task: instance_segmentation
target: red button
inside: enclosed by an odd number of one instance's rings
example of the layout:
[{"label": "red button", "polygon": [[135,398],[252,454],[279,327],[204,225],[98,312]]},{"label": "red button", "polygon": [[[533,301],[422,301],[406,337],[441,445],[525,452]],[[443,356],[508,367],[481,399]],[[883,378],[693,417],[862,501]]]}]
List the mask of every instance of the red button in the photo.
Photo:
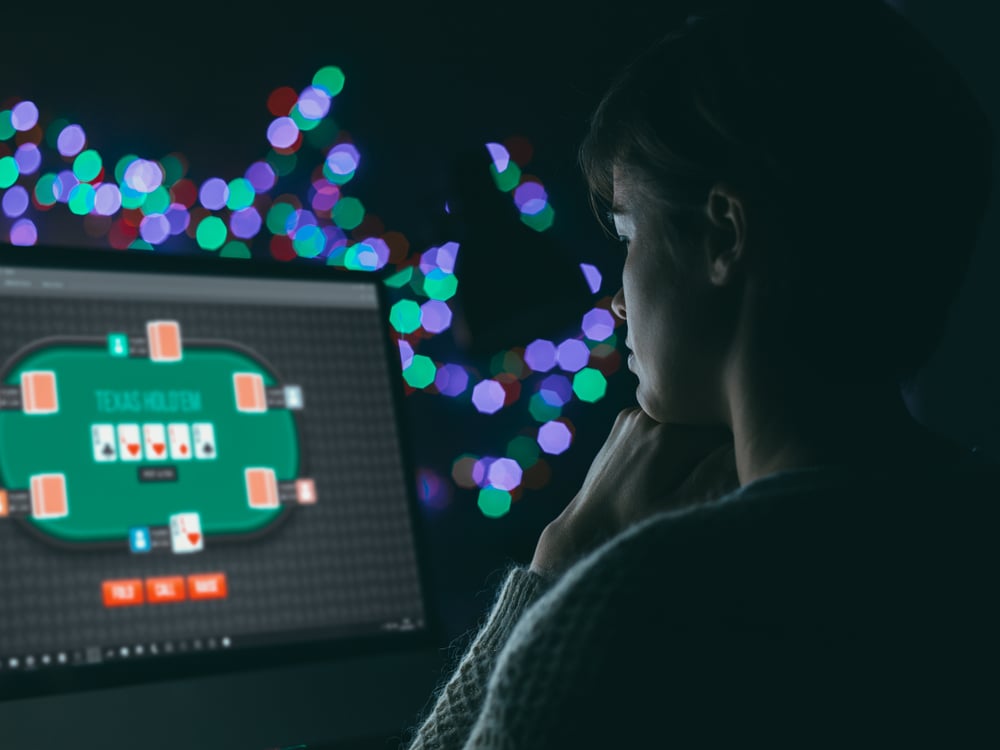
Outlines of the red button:
[{"label": "red button", "polygon": [[127,580],[112,580],[103,582],[103,600],[106,607],[139,605],[143,604],[143,583],[141,579],[129,579]]},{"label": "red button", "polygon": [[146,579],[146,592],[149,603],[169,603],[183,601],[186,597],[185,593],[184,578],[180,576],[152,578]]},{"label": "red button", "polygon": [[188,576],[188,587],[190,599],[196,600],[219,599],[227,597],[227,581],[224,573],[208,573]]}]

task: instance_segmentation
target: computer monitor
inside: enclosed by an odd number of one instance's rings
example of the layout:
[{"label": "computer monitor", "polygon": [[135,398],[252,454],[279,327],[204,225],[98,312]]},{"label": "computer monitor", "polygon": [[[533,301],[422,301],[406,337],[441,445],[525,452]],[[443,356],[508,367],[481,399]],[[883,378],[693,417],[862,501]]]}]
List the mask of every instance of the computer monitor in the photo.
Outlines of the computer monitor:
[{"label": "computer monitor", "polygon": [[[431,663],[412,656],[432,651],[440,632],[430,609],[411,462],[406,445],[399,352],[391,340],[381,275],[306,265],[129,252],[0,246],[0,700],[1,745],[18,722],[36,740],[47,733],[42,716],[106,711],[117,704],[121,732],[142,731],[142,747],[200,747],[198,736],[148,723],[177,709],[209,711],[198,722],[206,747],[247,747],[294,740],[297,732],[314,738],[370,731],[363,726],[391,720],[376,705],[352,706],[352,700],[398,703],[407,668],[419,672]],[[325,706],[324,695],[332,702],[321,717],[303,713],[307,705]],[[111,726],[91,730],[107,741]],[[416,678],[413,695],[424,689],[424,677]],[[66,735],[79,742],[83,726]]]}]

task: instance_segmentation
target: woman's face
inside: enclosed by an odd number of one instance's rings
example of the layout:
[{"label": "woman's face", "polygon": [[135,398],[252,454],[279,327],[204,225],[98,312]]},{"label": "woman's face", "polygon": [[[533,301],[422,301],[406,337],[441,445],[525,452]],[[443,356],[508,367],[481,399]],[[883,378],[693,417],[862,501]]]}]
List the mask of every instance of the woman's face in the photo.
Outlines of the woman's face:
[{"label": "woman's face", "polygon": [[[656,421],[695,424],[709,422],[718,416],[722,360],[718,353],[718,333],[712,333],[707,322],[716,318],[711,308],[716,299],[708,294],[707,263],[693,262],[691,270],[683,270],[673,261],[655,211],[648,205],[625,169],[616,168],[614,172],[614,197],[613,216],[616,230],[627,248],[621,288],[614,298],[612,307],[616,314],[627,321],[626,345],[632,352],[628,359],[628,367],[638,378],[637,399],[639,406]],[[695,248],[683,248],[690,253]]]}]

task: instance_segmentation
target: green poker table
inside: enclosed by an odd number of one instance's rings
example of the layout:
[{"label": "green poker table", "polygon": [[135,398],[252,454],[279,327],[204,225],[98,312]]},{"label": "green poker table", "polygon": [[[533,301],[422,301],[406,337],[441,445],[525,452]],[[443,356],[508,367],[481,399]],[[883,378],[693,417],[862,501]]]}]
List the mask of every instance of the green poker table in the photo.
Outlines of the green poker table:
[{"label": "green poker table", "polygon": [[[65,477],[68,514],[59,518],[20,518],[39,536],[57,546],[127,547],[130,528],[164,526],[174,513],[199,512],[206,543],[259,536],[280,523],[291,509],[283,505],[275,508],[252,508],[248,502],[244,472],[247,467],[273,467],[278,482],[295,480],[300,471],[300,430],[296,413],[280,407],[256,413],[240,412],[235,401],[233,374],[239,372],[260,374],[267,388],[281,385],[275,370],[254,351],[233,341],[185,339],[182,360],[174,362],[155,361],[141,353],[111,354],[108,337],[54,337],[35,341],[15,354],[0,369],[0,382],[7,386],[18,386],[23,372],[43,370],[56,373],[58,411],[46,415],[11,409],[0,410],[0,486],[7,490],[28,489],[33,475],[61,472]],[[212,423],[215,434],[214,457],[207,459],[145,461],[96,461],[91,429],[97,424],[142,424]],[[174,467],[173,479],[150,481],[142,469]]]}]

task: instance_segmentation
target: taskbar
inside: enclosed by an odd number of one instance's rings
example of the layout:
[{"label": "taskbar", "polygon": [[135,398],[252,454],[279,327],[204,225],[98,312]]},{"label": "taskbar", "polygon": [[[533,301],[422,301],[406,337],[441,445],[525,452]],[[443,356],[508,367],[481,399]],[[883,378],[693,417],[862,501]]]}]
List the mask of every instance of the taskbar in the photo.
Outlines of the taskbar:
[{"label": "taskbar", "polygon": [[216,635],[160,641],[107,645],[94,645],[75,649],[26,654],[0,655],[0,673],[31,672],[45,669],[98,666],[112,663],[232,651],[237,648],[242,649],[293,645],[317,641],[328,641],[366,636],[414,632],[424,629],[424,620],[419,617],[402,617],[394,620],[365,625],[240,636]]}]

